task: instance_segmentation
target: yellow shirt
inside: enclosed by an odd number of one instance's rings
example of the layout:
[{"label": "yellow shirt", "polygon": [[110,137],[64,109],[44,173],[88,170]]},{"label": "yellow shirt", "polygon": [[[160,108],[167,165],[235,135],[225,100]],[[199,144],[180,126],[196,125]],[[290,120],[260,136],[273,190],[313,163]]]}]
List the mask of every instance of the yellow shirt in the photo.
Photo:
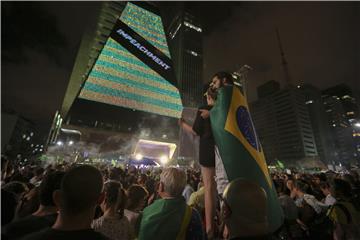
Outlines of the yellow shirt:
[{"label": "yellow shirt", "polygon": [[194,207],[199,210],[202,209],[206,208],[205,207],[204,193],[205,193],[204,187],[202,187],[197,191],[192,193],[189,199],[188,204],[189,206]]}]

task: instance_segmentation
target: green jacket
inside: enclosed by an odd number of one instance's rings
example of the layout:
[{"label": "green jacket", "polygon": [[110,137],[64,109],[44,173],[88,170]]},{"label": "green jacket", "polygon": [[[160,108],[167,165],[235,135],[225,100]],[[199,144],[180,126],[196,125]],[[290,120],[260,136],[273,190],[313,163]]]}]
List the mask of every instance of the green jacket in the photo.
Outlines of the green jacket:
[{"label": "green jacket", "polygon": [[[143,212],[140,227],[138,238],[139,240],[152,239],[172,240],[179,239],[179,236],[184,239],[186,235],[186,229],[191,217],[191,208],[187,206],[185,200],[182,198],[176,198],[174,199],[161,199],[157,200],[151,205],[145,208]],[[179,232],[182,230],[182,233]]]}]

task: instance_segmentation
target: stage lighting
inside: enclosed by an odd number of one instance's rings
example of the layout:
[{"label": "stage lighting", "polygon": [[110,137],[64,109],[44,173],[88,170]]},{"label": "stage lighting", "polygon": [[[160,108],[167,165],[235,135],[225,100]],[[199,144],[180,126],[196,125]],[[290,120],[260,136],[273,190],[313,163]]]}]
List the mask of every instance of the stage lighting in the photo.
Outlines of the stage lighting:
[{"label": "stage lighting", "polygon": [[169,160],[170,159],[166,156],[164,155],[160,157],[160,160],[162,164],[166,164]]},{"label": "stage lighting", "polygon": [[143,155],[138,153],[138,154],[135,155],[135,159],[139,161],[143,159]]}]

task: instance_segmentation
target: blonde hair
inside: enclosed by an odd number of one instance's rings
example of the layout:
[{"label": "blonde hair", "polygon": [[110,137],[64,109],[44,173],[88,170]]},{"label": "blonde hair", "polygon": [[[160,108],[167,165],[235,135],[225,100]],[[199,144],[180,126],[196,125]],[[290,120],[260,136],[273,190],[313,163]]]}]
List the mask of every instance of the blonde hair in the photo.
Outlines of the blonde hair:
[{"label": "blonde hair", "polygon": [[184,189],[186,185],[186,176],[185,172],[180,169],[172,167],[170,167],[163,170],[160,176],[160,181],[163,185],[164,187],[164,191],[166,192],[173,197],[176,197],[181,196]]}]

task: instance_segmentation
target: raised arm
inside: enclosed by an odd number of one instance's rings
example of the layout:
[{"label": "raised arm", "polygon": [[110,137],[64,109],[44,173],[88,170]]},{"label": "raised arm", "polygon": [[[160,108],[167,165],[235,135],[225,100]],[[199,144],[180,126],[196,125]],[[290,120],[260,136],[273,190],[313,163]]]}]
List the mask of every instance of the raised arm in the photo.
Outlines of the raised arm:
[{"label": "raised arm", "polygon": [[185,131],[192,135],[197,136],[196,132],[194,131],[193,130],[192,126],[191,126],[185,122],[186,121],[182,118],[180,118],[178,122],[179,126]]}]

